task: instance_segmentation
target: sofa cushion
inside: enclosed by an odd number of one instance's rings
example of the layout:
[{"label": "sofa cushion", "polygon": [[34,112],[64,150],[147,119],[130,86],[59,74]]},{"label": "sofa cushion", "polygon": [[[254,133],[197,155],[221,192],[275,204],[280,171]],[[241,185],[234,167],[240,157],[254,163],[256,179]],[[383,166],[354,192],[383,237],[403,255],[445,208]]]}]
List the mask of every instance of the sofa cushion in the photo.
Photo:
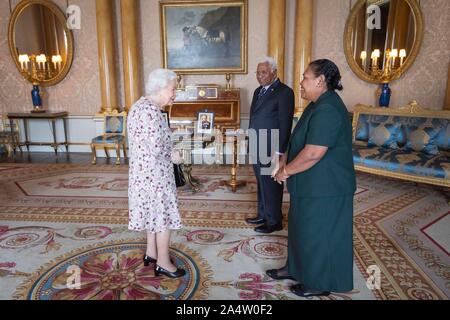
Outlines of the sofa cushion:
[{"label": "sofa cushion", "polygon": [[439,150],[444,151],[450,151],[450,121],[448,120],[443,120],[446,121],[446,126],[443,122],[442,129],[438,135],[437,142]]},{"label": "sofa cushion", "polygon": [[[408,132],[414,130],[418,127],[423,126],[428,126],[436,129],[440,129],[437,139],[437,145],[439,150],[444,151],[450,151],[450,120],[442,118],[432,118],[409,116],[396,116],[392,119],[394,123],[400,123],[403,127],[407,137]],[[402,145],[399,143],[400,147]]]},{"label": "sofa cushion", "polygon": [[369,122],[369,140],[367,146],[372,147],[376,146],[385,148],[394,149],[399,149],[398,142],[398,138],[401,132],[401,125],[397,123],[385,123]]},{"label": "sofa cushion", "polygon": [[364,114],[360,114],[358,118],[358,122],[356,128],[355,139],[361,141],[366,141],[366,143],[369,139],[369,123],[375,122],[376,123],[388,123],[386,122],[392,123],[393,118],[389,116],[375,115]]},{"label": "sofa cushion", "polygon": [[368,141],[369,136],[368,119],[368,115],[365,115],[363,114],[359,116],[357,126],[356,128],[355,139],[359,141]]},{"label": "sofa cushion", "polygon": [[[368,142],[369,138],[369,127],[370,123],[378,123],[391,124],[396,123],[396,117],[391,116],[375,115],[364,114],[360,114],[358,118],[358,122],[356,127],[355,138],[356,141],[364,141]],[[406,143],[406,133],[403,126],[401,126],[400,131],[397,136],[397,145],[402,148]]]},{"label": "sofa cushion", "polygon": [[363,145],[355,144],[353,147],[353,157],[355,165],[361,165],[375,169],[380,169],[398,173],[408,174],[429,177],[444,179],[450,179],[450,154],[445,152],[444,152],[439,155],[430,155],[422,152],[408,151],[404,150],[404,149],[392,150],[380,147],[368,147]]},{"label": "sofa cushion", "polygon": [[438,155],[439,153],[437,141],[439,135],[442,129],[441,127],[437,127],[437,128],[425,125],[418,126],[420,127],[411,126],[407,128],[407,143],[405,147],[405,150],[409,151],[413,150],[419,152],[423,152],[430,155]]}]

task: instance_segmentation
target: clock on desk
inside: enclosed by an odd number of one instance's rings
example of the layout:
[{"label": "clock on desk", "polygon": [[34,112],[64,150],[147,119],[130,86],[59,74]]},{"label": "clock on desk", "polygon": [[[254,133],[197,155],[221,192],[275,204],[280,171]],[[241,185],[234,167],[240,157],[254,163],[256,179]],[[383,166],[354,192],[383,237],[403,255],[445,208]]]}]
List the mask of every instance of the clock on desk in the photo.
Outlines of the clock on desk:
[{"label": "clock on desk", "polygon": [[191,100],[212,99],[217,99],[218,97],[218,90],[219,86],[215,85],[196,85],[194,86],[186,86],[184,92],[184,96],[185,94],[184,100]]}]

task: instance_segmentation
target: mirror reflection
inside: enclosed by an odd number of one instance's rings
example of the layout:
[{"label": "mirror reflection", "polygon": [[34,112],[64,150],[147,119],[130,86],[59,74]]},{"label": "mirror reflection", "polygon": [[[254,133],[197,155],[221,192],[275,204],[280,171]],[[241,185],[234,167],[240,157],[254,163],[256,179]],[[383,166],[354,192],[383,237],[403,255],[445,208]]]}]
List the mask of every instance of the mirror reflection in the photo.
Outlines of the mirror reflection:
[{"label": "mirror reflection", "polygon": [[416,17],[409,1],[403,0],[365,0],[355,5],[354,12],[352,12],[351,20],[348,26],[351,30],[350,41],[350,47],[352,58],[360,70],[371,77],[381,82],[388,81],[398,78],[404,70],[406,64],[412,55],[414,46],[417,42],[418,32],[418,27]]},{"label": "mirror reflection", "polygon": [[47,6],[40,4],[32,4],[27,6],[18,14],[14,29],[14,49],[19,63],[20,71],[25,74],[34,82],[42,83],[50,80],[58,76],[63,70],[66,63],[68,63],[68,37],[64,28],[63,23],[53,11]]}]

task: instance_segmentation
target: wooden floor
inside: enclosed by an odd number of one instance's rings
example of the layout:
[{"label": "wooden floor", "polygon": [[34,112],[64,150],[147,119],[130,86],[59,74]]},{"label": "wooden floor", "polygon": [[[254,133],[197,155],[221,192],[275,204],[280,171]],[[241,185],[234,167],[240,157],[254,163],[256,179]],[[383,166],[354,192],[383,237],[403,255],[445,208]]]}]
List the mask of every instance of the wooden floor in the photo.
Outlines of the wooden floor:
[{"label": "wooden floor", "polygon": [[[92,160],[92,155],[89,153],[62,153],[62,152],[57,155],[53,152],[46,153],[40,152],[22,152],[24,153],[17,152],[15,156],[8,157],[7,154],[0,154],[0,163],[40,163],[49,164],[53,163],[60,164],[90,164]],[[109,159],[105,158],[97,158],[97,164],[109,164],[114,165],[117,158],[113,157]],[[121,159],[121,164],[127,164],[128,160]]]}]

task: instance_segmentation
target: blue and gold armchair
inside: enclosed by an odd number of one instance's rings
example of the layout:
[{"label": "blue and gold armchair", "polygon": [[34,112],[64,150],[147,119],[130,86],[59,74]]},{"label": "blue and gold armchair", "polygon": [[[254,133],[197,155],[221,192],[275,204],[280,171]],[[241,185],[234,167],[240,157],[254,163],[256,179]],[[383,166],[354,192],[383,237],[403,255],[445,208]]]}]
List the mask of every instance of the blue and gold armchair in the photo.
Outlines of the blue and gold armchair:
[{"label": "blue and gold armchair", "polygon": [[123,153],[125,158],[127,157],[126,150],[126,121],[127,113],[124,111],[119,114],[116,110],[112,112],[104,114],[104,134],[96,137],[92,140],[91,144],[91,148],[93,156],[92,164],[96,165],[96,148],[103,148],[108,159],[109,157],[108,148],[114,148],[116,151],[116,156],[117,156],[115,164],[120,166],[120,149],[123,148]]},{"label": "blue and gold armchair", "polygon": [[450,111],[435,111],[422,109],[414,100],[408,106],[399,109],[387,108],[378,108],[361,105],[355,106],[353,121],[353,154],[355,169],[359,171],[412,181],[420,183],[426,183],[450,188]]}]

